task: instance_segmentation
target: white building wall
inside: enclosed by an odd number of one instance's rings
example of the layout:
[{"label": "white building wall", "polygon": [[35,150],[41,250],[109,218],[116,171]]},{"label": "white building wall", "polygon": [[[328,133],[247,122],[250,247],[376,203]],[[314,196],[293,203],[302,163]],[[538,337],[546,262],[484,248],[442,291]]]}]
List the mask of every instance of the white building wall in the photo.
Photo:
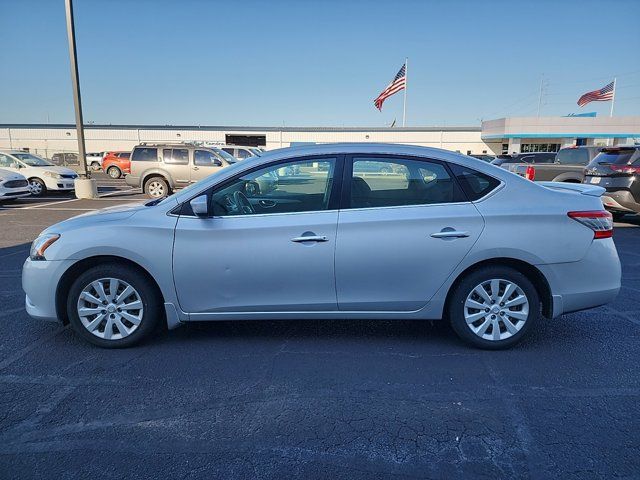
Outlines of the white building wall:
[{"label": "white building wall", "polygon": [[[287,147],[296,142],[330,143],[339,142],[378,142],[399,143],[434,147],[455,151],[477,153],[500,153],[500,142],[483,142],[480,137],[480,131],[415,130],[369,131],[365,129],[357,130],[310,129],[306,130],[230,130],[180,129],[126,128],[85,128],[86,152],[96,152],[112,150],[129,150],[139,143],[197,141],[225,142],[225,134],[252,135],[266,135],[266,149]],[[56,152],[77,151],[77,143],[76,130],[72,128],[0,128],[0,149],[20,149],[27,148],[31,151],[50,158]]]}]

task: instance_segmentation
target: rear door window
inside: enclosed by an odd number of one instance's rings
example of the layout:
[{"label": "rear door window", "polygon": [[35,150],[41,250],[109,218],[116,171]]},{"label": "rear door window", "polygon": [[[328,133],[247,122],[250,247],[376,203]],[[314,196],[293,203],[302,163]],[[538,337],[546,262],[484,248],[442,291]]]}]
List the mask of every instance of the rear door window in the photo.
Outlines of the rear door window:
[{"label": "rear door window", "polygon": [[187,165],[189,162],[189,154],[188,149],[163,149],[163,159],[164,163],[169,164]]},{"label": "rear door window", "polygon": [[131,160],[137,161],[157,162],[157,148],[150,148],[143,147],[134,149]]}]

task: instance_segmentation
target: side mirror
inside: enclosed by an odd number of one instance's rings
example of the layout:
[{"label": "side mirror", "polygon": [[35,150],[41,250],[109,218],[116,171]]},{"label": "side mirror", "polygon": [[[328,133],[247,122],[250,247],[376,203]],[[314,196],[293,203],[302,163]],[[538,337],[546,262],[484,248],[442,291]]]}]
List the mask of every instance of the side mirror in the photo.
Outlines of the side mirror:
[{"label": "side mirror", "polygon": [[216,159],[214,160],[213,161],[213,165],[216,166],[222,166],[222,162],[220,160]]},{"label": "side mirror", "polygon": [[205,218],[209,217],[207,195],[202,195],[195,198],[190,201],[190,205],[194,214],[200,218]]}]

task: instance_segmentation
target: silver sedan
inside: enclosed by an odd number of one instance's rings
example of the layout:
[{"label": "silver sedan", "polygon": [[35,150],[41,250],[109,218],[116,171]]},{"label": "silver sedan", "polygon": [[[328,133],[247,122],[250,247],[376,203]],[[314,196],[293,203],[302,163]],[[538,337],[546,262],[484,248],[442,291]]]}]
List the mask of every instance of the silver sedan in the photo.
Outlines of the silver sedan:
[{"label": "silver sedan", "polygon": [[601,187],[577,184],[534,183],[477,159],[438,149],[386,144],[332,144],[278,150],[240,162],[161,200],[82,215],[49,227],[35,240],[22,272],[27,311],[33,317],[69,323],[84,339],[103,347],[125,347],[140,341],[162,322],[172,329],[186,322],[239,319],[446,319],[461,338],[477,347],[497,349],[512,346],[526,336],[539,320],[609,303],[619,292],[622,271],[614,244],[611,215],[602,208]]}]

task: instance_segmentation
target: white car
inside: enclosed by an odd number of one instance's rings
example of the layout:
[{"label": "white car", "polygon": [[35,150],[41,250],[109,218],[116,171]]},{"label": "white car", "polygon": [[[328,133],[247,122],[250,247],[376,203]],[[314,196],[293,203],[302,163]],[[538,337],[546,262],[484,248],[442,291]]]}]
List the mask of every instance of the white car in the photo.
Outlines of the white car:
[{"label": "white car", "polygon": [[17,198],[29,196],[30,192],[27,179],[23,176],[10,170],[0,169],[0,202],[16,199]]},{"label": "white car", "polygon": [[27,152],[9,150],[11,151],[0,151],[0,168],[8,170],[19,174],[27,178],[31,194],[38,196],[43,195],[47,190],[58,191],[72,191],[74,188],[74,181],[78,176],[76,172],[67,168],[54,165],[48,161],[36,155]]}]

